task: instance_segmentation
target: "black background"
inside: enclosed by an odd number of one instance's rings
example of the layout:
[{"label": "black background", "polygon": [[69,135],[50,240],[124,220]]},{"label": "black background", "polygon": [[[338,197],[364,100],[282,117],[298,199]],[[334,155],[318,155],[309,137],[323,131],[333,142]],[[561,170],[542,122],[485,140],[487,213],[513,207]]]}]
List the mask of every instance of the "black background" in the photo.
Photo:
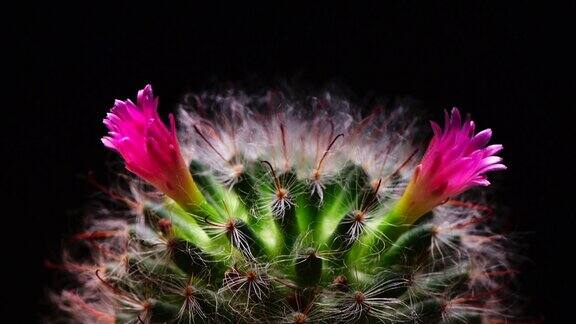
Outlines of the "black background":
[{"label": "black background", "polygon": [[455,106],[472,113],[480,127],[492,127],[495,141],[505,145],[504,158],[510,170],[495,177],[499,203],[504,205],[528,257],[522,268],[520,293],[529,297],[527,308],[532,319],[554,322],[574,311],[571,305],[574,247],[571,231],[576,225],[573,205],[574,143],[573,126],[574,60],[574,3],[541,6],[538,2],[470,1],[403,1],[338,4],[326,2],[260,4],[241,0],[241,4],[187,1],[175,5],[142,3],[105,5],[98,2],[87,4],[26,4],[3,12],[3,23],[8,22],[7,37],[3,37],[4,75],[1,138],[2,160],[9,162],[2,173],[2,235],[1,268],[9,273],[1,278],[2,317],[13,314],[16,322],[29,323],[37,319],[45,300],[45,286],[51,283],[51,273],[43,267],[43,260],[56,257],[59,244],[75,230],[85,205],[95,191],[84,179],[89,170],[106,180],[109,161],[116,157],[104,149],[98,139],[106,132],[101,121],[114,98],[134,97],[137,90],[150,81],[161,98],[162,115],[172,111],[184,92],[205,87],[215,81],[273,82],[280,78],[297,79],[317,88],[335,81],[348,87],[356,96],[410,96],[422,102],[432,116],[440,117],[442,109]]}]

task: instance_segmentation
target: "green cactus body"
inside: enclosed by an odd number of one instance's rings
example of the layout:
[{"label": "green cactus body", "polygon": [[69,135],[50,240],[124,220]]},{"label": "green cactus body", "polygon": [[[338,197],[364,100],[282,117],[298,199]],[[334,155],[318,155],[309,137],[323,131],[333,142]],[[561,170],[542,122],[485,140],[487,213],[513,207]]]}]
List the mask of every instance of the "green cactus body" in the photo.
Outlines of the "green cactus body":
[{"label": "green cactus body", "polygon": [[[501,317],[500,294],[504,279],[487,274],[490,270],[505,271],[510,267],[502,244],[483,221],[484,210],[464,204],[448,203],[436,208],[413,224],[383,223],[385,219],[395,217],[391,212],[416,164],[415,147],[411,139],[417,131],[404,108],[393,109],[388,114],[376,110],[364,116],[346,100],[327,94],[312,98],[290,98],[285,94],[272,92],[260,97],[231,92],[190,96],[180,111],[180,141],[194,181],[206,200],[202,204],[183,206],[132,183],[130,194],[125,194],[130,216],[117,212],[117,216],[92,221],[91,231],[112,231],[112,223],[116,226],[113,235],[83,239],[93,245],[92,267],[77,272],[82,289],[74,292],[68,290],[54,297],[64,311],[73,312],[84,309],[81,320],[86,322],[221,323],[373,323],[382,322],[391,323],[473,321],[489,317]],[[73,260],[66,260],[66,264],[79,264]]]}]

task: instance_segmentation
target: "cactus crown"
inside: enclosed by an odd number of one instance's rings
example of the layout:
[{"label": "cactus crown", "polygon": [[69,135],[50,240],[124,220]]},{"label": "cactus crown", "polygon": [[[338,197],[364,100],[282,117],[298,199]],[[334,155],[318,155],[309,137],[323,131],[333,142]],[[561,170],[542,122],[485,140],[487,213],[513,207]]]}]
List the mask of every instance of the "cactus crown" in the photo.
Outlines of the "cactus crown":
[{"label": "cactus crown", "polygon": [[[250,96],[233,91],[223,94],[209,93],[187,97],[179,112],[180,132],[180,151],[193,179],[185,185],[180,175],[177,185],[154,178],[143,169],[130,168],[130,156],[123,154],[129,169],[169,195],[165,197],[134,180],[129,183],[130,193],[110,193],[128,207],[128,214],[117,211],[92,220],[88,231],[77,236],[78,241],[87,242],[91,252],[88,262],[65,258],[65,269],[75,274],[78,289],[67,289],[53,296],[62,310],[70,313],[72,318],[86,322],[218,322],[345,323],[471,321],[486,317],[504,317],[502,302],[505,280],[511,273],[508,254],[503,248],[505,239],[490,230],[491,209],[481,204],[444,198],[441,205],[414,216],[398,206],[421,156],[413,142],[418,133],[413,119],[406,117],[407,111],[401,107],[388,111],[377,108],[364,115],[347,101],[329,94],[311,98],[299,99],[280,92],[269,92],[261,96]],[[147,157],[155,154],[153,134],[146,137]],[[177,192],[180,187],[189,191],[192,184],[195,192],[187,196]]]}]

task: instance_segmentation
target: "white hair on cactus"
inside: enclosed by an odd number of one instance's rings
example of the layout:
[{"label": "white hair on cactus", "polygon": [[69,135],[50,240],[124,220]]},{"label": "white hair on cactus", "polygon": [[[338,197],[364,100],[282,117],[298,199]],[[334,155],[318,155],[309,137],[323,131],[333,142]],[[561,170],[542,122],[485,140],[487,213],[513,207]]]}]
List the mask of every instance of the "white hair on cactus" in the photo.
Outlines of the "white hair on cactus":
[{"label": "white hair on cactus", "polygon": [[392,181],[405,184],[415,161],[405,159],[414,149],[411,141],[415,120],[406,121],[403,107],[386,114],[376,111],[362,119],[359,114],[360,109],[344,99],[327,92],[317,97],[293,98],[278,92],[269,92],[265,95],[248,96],[244,93],[231,90],[225,96],[215,93],[204,93],[200,95],[190,95],[180,109],[180,136],[183,151],[189,160],[192,156],[212,169],[223,183],[234,184],[244,171],[246,163],[257,159],[269,161],[275,170],[281,173],[294,169],[299,179],[308,179],[313,194],[318,194],[322,200],[324,186],[337,176],[345,164],[351,161],[363,167],[372,181],[385,180],[380,192],[389,196],[399,192],[388,192],[393,188],[398,189],[398,185],[388,183]]}]

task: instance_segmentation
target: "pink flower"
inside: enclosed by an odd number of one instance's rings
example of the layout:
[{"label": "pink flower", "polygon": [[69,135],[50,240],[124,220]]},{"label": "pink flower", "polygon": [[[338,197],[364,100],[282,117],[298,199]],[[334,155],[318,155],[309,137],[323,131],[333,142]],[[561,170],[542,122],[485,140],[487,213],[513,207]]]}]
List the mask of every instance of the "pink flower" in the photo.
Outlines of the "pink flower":
[{"label": "pink flower", "polygon": [[130,100],[122,101],[116,100],[114,106],[103,121],[109,130],[108,136],[103,137],[102,141],[105,146],[117,151],[123,158],[127,169],[148,182],[183,206],[201,202],[203,199],[194,182],[181,154],[176,134],[175,121],[173,115],[169,115],[170,129],[162,122],[157,112],[158,98],[153,98],[152,86],[148,85],[143,89],[139,91],[136,105]]},{"label": "pink flower", "polygon": [[436,122],[431,122],[434,135],[421,162],[416,168],[405,192],[395,208],[397,213],[402,214],[407,221],[411,223],[428,211],[450,198],[476,186],[486,186],[490,184],[486,177],[487,172],[506,169],[505,165],[501,164],[502,159],[494,155],[502,150],[503,146],[498,144],[486,146],[493,132],[488,128],[474,135],[475,123],[468,118],[462,123],[459,110],[454,107],[450,115],[445,111],[445,125],[443,130]]}]

